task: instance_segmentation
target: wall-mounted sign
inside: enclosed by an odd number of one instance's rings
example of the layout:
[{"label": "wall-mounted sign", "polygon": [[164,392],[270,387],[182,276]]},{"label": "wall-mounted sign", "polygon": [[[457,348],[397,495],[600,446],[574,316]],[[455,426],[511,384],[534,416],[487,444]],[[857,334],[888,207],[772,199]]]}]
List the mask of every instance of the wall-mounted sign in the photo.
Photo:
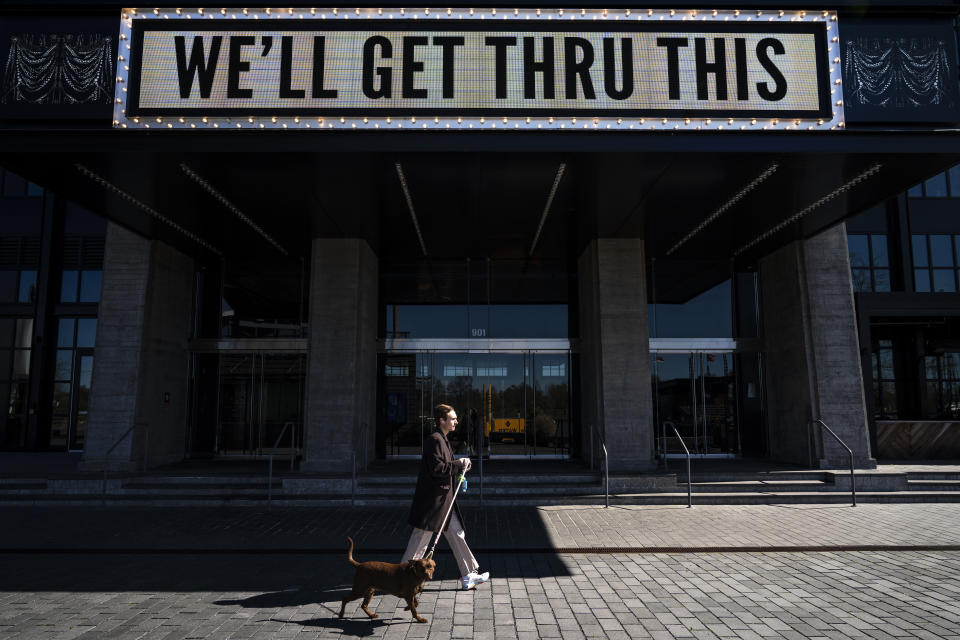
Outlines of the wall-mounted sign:
[{"label": "wall-mounted sign", "polygon": [[126,43],[125,73],[118,84],[116,126],[206,127],[435,128],[603,128],[823,128],[842,126],[837,44],[835,15],[828,12],[750,12],[631,11],[497,10],[226,10],[193,14],[171,9],[143,11],[125,10],[121,37]]}]

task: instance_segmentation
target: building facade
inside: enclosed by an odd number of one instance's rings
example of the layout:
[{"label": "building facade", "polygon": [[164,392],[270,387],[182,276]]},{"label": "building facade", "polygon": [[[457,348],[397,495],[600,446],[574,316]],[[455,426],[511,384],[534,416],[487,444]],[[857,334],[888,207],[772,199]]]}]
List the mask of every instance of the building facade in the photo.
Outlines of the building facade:
[{"label": "building facade", "polygon": [[845,465],[847,451],[823,429],[829,426],[864,468],[881,459],[957,457],[960,408],[960,226],[952,222],[960,193],[956,1],[864,2],[678,6],[458,7],[131,8],[115,3],[5,6],[0,28],[0,56],[5,62],[0,108],[0,396],[10,401],[0,423],[0,445],[6,453],[75,452],[79,470],[154,468],[188,459],[256,458],[273,452],[292,455],[303,472],[346,473],[359,461],[417,456],[437,402],[455,405],[463,423],[454,437],[457,453],[519,459],[594,459],[605,446],[613,472],[644,473],[686,448],[704,458],[759,458],[816,467]]}]

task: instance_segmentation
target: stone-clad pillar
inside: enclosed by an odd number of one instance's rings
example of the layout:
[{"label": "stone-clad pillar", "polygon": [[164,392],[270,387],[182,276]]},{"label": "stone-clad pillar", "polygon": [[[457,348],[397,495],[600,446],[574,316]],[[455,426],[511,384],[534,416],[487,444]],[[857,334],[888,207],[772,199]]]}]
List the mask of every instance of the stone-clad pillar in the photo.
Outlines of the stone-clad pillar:
[{"label": "stone-clad pillar", "polygon": [[654,467],[654,444],[652,426],[652,394],[651,389],[644,247],[643,239],[597,239],[589,244],[580,257],[578,270],[580,294],[582,429],[585,447],[589,447],[589,425],[601,428],[610,457],[610,471],[627,472],[646,470]]},{"label": "stone-clad pillar", "polygon": [[[149,240],[110,222],[107,228],[101,297],[99,305],[89,413],[84,453],[80,468],[89,470],[103,468],[104,464],[114,470],[133,470],[180,460],[184,458],[188,390],[189,346],[193,300],[192,285],[194,268],[192,259],[161,242]],[[107,450],[135,423],[139,427],[119,443],[106,459]]]},{"label": "stone-clad pillar", "polygon": [[378,261],[368,244],[362,239],[318,239],[313,240],[309,306],[309,357],[307,387],[307,415],[304,438],[305,450],[302,468],[307,471],[345,472],[351,470],[351,454],[362,430],[366,433],[366,450],[358,454],[367,458],[373,454],[376,413],[376,393]]},{"label": "stone-clad pillar", "polygon": [[821,417],[853,451],[857,467],[874,467],[875,463],[871,456],[845,226],[841,224],[804,241],[796,241],[760,260],[760,280],[764,335],[765,372],[770,452],[772,459],[803,464],[812,462],[826,468],[842,468],[850,464],[846,451],[825,431],[822,437],[809,423]]}]

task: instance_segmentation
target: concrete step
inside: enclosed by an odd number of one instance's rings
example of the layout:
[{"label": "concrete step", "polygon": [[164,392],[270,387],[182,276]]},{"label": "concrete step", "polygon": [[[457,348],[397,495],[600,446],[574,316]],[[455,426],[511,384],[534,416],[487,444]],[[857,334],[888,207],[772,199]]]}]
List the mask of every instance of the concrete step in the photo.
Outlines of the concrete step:
[{"label": "concrete step", "polygon": [[13,481],[0,483],[0,495],[15,493],[23,493],[42,492],[47,491],[49,485],[44,481]]},{"label": "concrete step", "polygon": [[[135,484],[148,484],[160,486],[165,485],[185,485],[196,486],[200,485],[215,486],[238,486],[242,485],[253,486],[267,486],[267,474],[247,475],[157,475],[149,474],[130,478],[126,481],[124,486]],[[280,483],[283,479],[276,473],[273,479],[274,483]]]},{"label": "concrete step", "polygon": [[[532,494],[537,495],[574,495],[593,494],[602,491],[602,483],[578,484],[563,484],[525,483],[506,485],[484,485],[483,490],[484,496],[493,495],[503,495],[507,496]],[[416,485],[359,485],[358,490],[358,495],[369,496],[393,496],[411,498],[414,492]],[[469,483],[467,493],[461,493],[460,497],[476,494],[481,494],[479,484]]]},{"label": "concrete step", "polygon": [[[574,474],[485,474],[483,479],[485,486],[500,485],[531,484],[540,482],[552,484],[573,484],[596,483],[602,481],[602,475],[595,473],[578,473]],[[358,483],[365,486],[382,485],[406,485],[415,486],[417,479],[417,475],[384,475],[363,473],[358,476]],[[479,474],[472,471],[467,475],[468,482],[479,484]]]},{"label": "concrete step", "polygon": [[916,491],[960,491],[960,480],[930,479],[924,479],[920,480],[908,479],[907,484],[910,489]]},{"label": "concrete step", "polygon": [[[691,486],[694,493],[721,493],[744,492],[767,492],[782,493],[791,492],[830,491],[836,490],[835,484],[819,480],[762,481],[752,480],[736,480],[738,481],[715,482],[693,482]],[[686,483],[679,478],[675,491],[686,492]]]},{"label": "concrete step", "polygon": [[921,471],[922,472],[912,471],[907,473],[908,481],[919,480],[941,480],[960,481],[960,472],[939,472]]},{"label": "concrete step", "polygon": [[[818,481],[828,481],[828,472],[813,470],[799,471],[749,472],[728,472],[722,471],[700,472],[694,471],[691,475],[692,482],[702,482],[700,483],[715,482],[759,481],[772,482]],[[678,481],[687,481],[686,466],[671,464],[669,468],[669,472],[676,475]]]},{"label": "concrete step", "polygon": [[[118,495],[142,495],[146,496],[159,495],[196,495],[201,496],[216,495],[251,496],[266,495],[267,489],[267,482],[256,484],[208,483],[185,483],[181,484],[165,483],[140,482],[138,483],[127,483],[122,486]],[[281,493],[283,489],[282,482],[276,481],[272,484],[274,495]]]}]

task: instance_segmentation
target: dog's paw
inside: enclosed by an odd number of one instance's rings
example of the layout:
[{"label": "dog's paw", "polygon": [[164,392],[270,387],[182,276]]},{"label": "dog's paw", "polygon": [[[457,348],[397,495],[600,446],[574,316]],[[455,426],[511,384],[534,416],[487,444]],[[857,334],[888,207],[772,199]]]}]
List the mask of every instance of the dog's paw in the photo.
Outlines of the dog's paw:
[{"label": "dog's paw", "polygon": [[370,613],[368,614],[370,618],[377,618],[379,617],[378,614],[374,613]]},{"label": "dog's paw", "polygon": [[409,611],[410,610],[410,606],[408,605],[409,606],[405,606],[403,610],[405,611]]},{"label": "dog's paw", "polygon": [[428,621],[427,619],[417,615],[416,620],[419,623],[427,623]]}]

